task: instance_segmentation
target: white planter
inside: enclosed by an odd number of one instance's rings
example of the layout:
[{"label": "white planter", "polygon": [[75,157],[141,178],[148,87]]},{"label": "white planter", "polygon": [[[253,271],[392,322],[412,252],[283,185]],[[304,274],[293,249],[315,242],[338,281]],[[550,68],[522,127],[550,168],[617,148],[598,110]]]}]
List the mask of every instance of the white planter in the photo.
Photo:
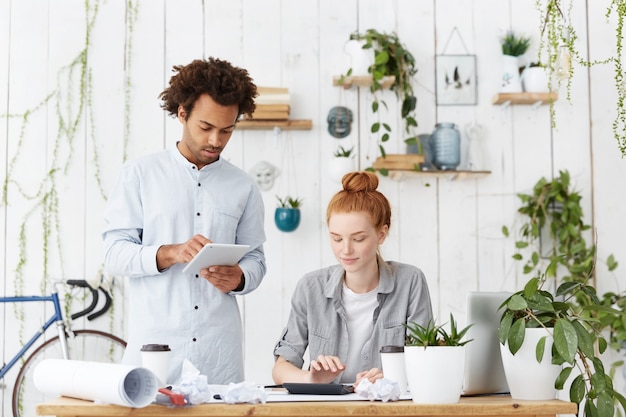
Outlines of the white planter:
[{"label": "white planter", "polygon": [[330,178],[334,181],[342,182],[341,181],[343,177],[346,173],[351,172],[355,170],[355,162],[354,158],[350,157],[334,157],[329,161],[329,165],[328,169]]},{"label": "white planter", "polygon": [[548,86],[548,77],[544,68],[540,67],[528,67],[523,70],[521,78],[522,82],[523,90],[530,93],[545,93],[549,91]]},{"label": "white planter", "polygon": [[351,76],[358,76],[369,75],[368,69],[374,63],[374,56],[373,49],[362,49],[362,47],[365,43],[365,41],[359,40],[350,40],[345,44],[344,50],[348,56],[348,64],[352,70]]},{"label": "white planter", "polygon": [[511,93],[522,92],[522,88],[519,70],[519,61],[517,56],[502,55],[502,73],[500,87],[500,93]]},{"label": "white planter", "polygon": [[408,386],[413,402],[420,404],[442,404],[457,403],[461,396],[465,365],[465,346],[456,346],[452,347],[442,346],[431,347],[405,346],[405,362]]},{"label": "white planter", "polygon": [[[518,400],[547,400],[556,398],[557,391],[554,386],[555,381],[561,370],[561,366],[551,364],[551,353],[553,342],[553,338],[545,328],[526,328],[523,345],[516,354],[512,355],[507,344],[500,345],[503,367],[512,398]],[[542,362],[537,362],[536,355],[536,346],[541,337],[547,336]]]}]

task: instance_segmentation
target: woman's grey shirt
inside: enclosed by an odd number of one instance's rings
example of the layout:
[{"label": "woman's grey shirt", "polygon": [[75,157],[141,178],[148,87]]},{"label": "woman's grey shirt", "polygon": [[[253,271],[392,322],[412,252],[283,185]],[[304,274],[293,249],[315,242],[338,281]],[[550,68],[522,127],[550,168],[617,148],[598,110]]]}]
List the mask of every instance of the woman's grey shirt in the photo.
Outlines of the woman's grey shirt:
[{"label": "woman's grey shirt", "polygon": [[[309,347],[309,357],[314,360],[320,355],[330,355],[337,356],[345,363],[348,353],[349,339],[346,316],[341,299],[344,271],[341,266],[336,265],[306,274],[298,283],[292,297],[290,315],[288,323],[274,349],[275,358],[280,356],[299,368],[303,367],[305,350]],[[346,369],[343,376],[336,379],[349,380],[359,372],[373,368],[382,369],[379,351],[381,347],[389,345],[404,346],[406,332],[405,323],[415,322],[425,326],[432,317],[432,308],[427,283],[423,272],[414,266],[391,261],[385,262],[379,258],[379,266],[380,280],[378,290],[378,305],[373,314],[373,332],[362,348],[360,369]]]}]

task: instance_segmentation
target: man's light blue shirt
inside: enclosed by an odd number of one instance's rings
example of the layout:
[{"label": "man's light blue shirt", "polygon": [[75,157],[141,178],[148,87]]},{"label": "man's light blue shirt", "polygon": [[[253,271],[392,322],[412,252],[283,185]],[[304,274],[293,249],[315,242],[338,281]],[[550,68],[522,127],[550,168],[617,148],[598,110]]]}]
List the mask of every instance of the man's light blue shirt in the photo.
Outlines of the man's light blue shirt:
[{"label": "man's light blue shirt", "polygon": [[[183,360],[188,359],[212,385],[244,381],[242,324],[236,296],[251,292],[259,286],[266,272],[263,244],[265,240],[264,225],[264,204],[257,185],[247,173],[222,159],[198,169],[174,147],[126,162],[116,183],[111,192],[105,210],[105,228],[103,234],[106,270],[112,275],[129,277],[129,311],[128,344],[123,363],[141,365],[140,349],[143,344],[168,344],[172,352],[167,384],[179,383]],[[192,273],[182,274],[183,264],[176,264],[161,272],[157,269],[156,252],[161,245],[184,243],[196,234],[201,234],[216,243],[250,244],[251,250],[238,262],[245,276],[245,287],[241,292],[224,294],[211,285],[207,280]]]}]

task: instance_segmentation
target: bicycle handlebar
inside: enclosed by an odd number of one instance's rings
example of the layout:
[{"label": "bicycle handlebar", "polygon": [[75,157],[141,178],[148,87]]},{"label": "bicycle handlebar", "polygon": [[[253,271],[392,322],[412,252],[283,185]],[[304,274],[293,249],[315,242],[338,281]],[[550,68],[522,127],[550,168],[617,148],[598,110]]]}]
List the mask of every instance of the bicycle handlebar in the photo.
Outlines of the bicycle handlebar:
[{"label": "bicycle handlebar", "polygon": [[[87,320],[92,320],[106,313],[106,312],[110,307],[112,300],[109,293],[100,287],[94,289],[84,280],[66,280],[68,285],[81,288],[87,288],[91,291],[92,299],[91,304],[83,310],[75,313],[71,315],[71,319],[73,320],[88,314]],[[99,299],[99,291],[105,296],[105,302],[103,307],[95,312],[91,313],[97,306]]]}]

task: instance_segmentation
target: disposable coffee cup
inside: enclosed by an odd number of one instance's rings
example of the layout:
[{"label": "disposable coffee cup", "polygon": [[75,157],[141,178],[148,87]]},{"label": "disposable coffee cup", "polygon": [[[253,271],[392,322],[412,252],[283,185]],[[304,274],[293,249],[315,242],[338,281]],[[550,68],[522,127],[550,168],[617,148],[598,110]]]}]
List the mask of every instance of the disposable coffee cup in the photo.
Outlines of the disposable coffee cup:
[{"label": "disposable coffee cup", "polygon": [[407,393],[407,381],[404,354],[404,346],[383,346],[380,351],[382,365],[384,377],[397,382],[399,386],[401,394]]},{"label": "disposable coffee cup", "polygon": [[168,345],[158,344],[147,344],[142,346],[141,351],[142,367],[143,367],[153,372],[159,381],[159,387],[162,387],[166,386],[168,371],[169,369],[170,349]]}]

